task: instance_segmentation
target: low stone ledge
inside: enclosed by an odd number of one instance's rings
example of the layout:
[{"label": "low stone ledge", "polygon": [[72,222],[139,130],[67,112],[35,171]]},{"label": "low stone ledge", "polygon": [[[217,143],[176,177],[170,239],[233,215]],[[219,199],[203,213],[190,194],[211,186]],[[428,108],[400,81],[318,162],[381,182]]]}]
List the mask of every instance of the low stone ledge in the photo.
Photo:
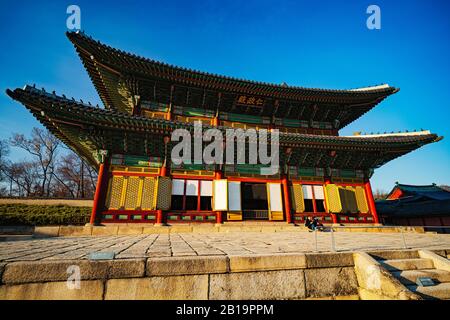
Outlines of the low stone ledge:
[{"label": "low stone ledge", "polygon": [[59,232],[58,236],[88,236],[92,235],[92,226],[60,226]]},{"label": "low stone ledge", "polygon": [[337,267],[333,268],[325,268],[305,269],[306,295],[308,297],[317,297],[340,296],[349,296],[358,294],[358,285],[355,273],[353,267]]},{"label": "low stone ledge", "polygon": [[154,277],[144,278],[122,279],[114,279],[106,281],[105,296],[105,300],[151,300],[208,300],[208,275],[191,275],[189,276],[176,276]]},{"label": "low stone ledge", "polygon": [[80,289],[72,288],[74,289],[69,288],[66,281],[60,282],[32,283],[16,285],[0,285],[0,300],[102,300],[104,291],[103,282],[99,280],[95,281],[80,281]]},{"label": "low stone ledge", "polygon": [[112,235],[117,235],[119,227],[120,226],[93,226],[92,229],[92,234],[93,236]]},{"label": "low stone ledge", "polygon": [[213,233],[218,232],[220,231],[220,227],[213,225],[209,226],[193,226],[192,228],[192,232],[195,233]]},{"label": "low stone ledge", "polygon": [[269,271],[240,273],[218,274],[210,275],[209,295],[209,299],[218,300],[242,300],[291,299],[302,299],[306,297],[305,290],[304,270],[284,270],[280,271]]},{"label": "low stone ledge", "polygon": [[265,271],[276,270],[302,269],[306,268],[306,259],[304,254],[278,254],[274,255],[240,256],[230,256],[230,272]]},{"label": "low stone ledge", "polygon": [[119,226],[118,229],[117,234],[120,235],[138,235],[143,233],[143,227],[135,226]]},{"label": "low stone ledge", "polygon": [[65,281],[69,277],[68,270],[69,266],[78,266],[80,269],[80,275],[82,280],[88,280],[137,277],[143,277],[145,270],[145,261],[142,259],[119,259],[108,261],[71,260],[59,261],[49,261],[45,260],[33,262],[15,262],[7,264],[2,276],[2,282],[6,284],[15,284],[54,281]]},{"label": "low stone ledge", "polygon": [[417,249],[413,249],[411,250],[384,250],[368,251],[367,253],[376,259],[388,260],[395,259],[408,259],[419,258],[417,251]]},{"label": "low stone ledge", "polygon": [[169,227],[167,226],[153,226],[151,227],[144,227],[143,230],[143,234],[169,234]]},{"label": "low stone ledge", "polygon": [[60,226],[36,226],[34,229],[34,231],[33,236],[37,238],[54,237],[58,237],[60,228]]},{"label": "low stone ledge", "polygon": [[150,258],[147,260],[146,271],[146,276],[176,275],[210,274],[213,273],[223,273],[228,272],[229,268],[228,263],[228,257],[224,256],[189,256],[191,257]]},{"label": "low stone ledge", "polygon": [[34,226],[0,226],[0,235],[30,235],[32,234],[34,230]]},{"label": "low stone ledge", "polygon": [[323,253],[305,254],[307,268],[320,268],[337,267],[354,266],[353,256],[351,252],[347,252],[345,253]]},{"label": "low stone ledge", "polygon": [[169,227],[169,232],[172,233],[190,233],[193,231],[193,227],[189,225],[173,225]]}]

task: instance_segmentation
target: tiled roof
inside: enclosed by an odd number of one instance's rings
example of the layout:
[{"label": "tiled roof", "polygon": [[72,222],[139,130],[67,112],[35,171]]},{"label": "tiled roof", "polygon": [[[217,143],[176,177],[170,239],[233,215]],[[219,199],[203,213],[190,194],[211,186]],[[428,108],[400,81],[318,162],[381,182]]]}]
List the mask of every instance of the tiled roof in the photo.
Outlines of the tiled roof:
[{"label": "tiled roof", "polygon": [[[142,79],[160,79],[186,86],[239,94],[248,94],[270,98],[292,101],[322,104],[337,104],[336,108],[342,109],[344,113],[352,113],[343,119],[340,128],[355,120],[391,94],[396,93],[399,89],[386,85],[381,85],[363,88],[344,90],[309,88],[274,84],[247,80],[219,75],[176,66],[138,56],[121,50],[116,49],[95,40],[81,32],[68,32],[67,36],[74,45],[102,100],[107,108],[114,108],[131,113],[131,100],[140,82],[131,81],[132,84],[127,83],[127,77],[133,76]],[[315,113],[312,108],[309,113]],[[131,85],[134,89],[127,88]]]}]

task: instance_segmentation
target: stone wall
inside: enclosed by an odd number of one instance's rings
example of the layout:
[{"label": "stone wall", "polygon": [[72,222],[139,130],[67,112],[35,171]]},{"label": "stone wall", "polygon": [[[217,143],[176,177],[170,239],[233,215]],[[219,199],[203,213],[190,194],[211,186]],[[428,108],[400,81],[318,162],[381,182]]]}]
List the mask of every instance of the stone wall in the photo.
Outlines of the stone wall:
[{"label": "stone wall", "polygon": [[[91,300],[138,299],[256,299],[358,299],[358,284],[351,253],[330,254],[292,254],[249,256],[170,257],[164,258],[132,259],[124,259],[97,261],[82,260],[66,261],[40,261],[12,262],[0,266],[1,279],[0,292],[0,299],[87,299]],[[81,278],[80,289],[69,289],[66,282],[68,276],[67,269],[73,265],[79,266]]]}]

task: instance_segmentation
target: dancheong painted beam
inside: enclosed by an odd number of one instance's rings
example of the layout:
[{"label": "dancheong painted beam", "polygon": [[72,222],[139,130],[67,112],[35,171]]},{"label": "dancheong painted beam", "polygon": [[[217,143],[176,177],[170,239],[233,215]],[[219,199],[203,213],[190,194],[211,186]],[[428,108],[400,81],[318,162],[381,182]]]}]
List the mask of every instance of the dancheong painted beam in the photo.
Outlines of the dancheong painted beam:
[{"label": "dancheong painted beam", "polygon": [[[443,138],[427,131],[391,134],[339,136],[337,131],[361,116],[399,89],[386,85],[347,90],[312,89],[263,83],[221,76],[173,66],[127,53],[107,46],[81,33],[67,33],[68,37],[75,47],[105,106],[96,107],[28,86],[22,89],[7,90],[8,95],[21,103],[48,129],[97,170],[99,174],[91,223],[190,223],[252,220],[303,223],[307,217],[316,217],[324,223],[360,224],[379,223],[369,180],[375,169],[426,144],[438,141]],[[280,162],[273,175],[262,174],[263,165],[229,164],[213,165],[186,163],[175,165],[170,156],[174,144],[169,137],[176,128],[194,132],[194,122],[202,122],[204,130],[215,128],[226,134],[227,129],[279,130]]]}]

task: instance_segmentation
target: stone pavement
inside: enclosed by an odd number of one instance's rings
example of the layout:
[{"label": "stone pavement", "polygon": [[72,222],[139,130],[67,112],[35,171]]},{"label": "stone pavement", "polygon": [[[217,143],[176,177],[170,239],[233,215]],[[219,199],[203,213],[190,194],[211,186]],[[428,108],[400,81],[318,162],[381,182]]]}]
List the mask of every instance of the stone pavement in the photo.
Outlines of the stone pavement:
[{"label": "stone pavement", "polygon": [[[186,233],[115,236],[62,237],[17,241],[0,242],[0,262],[29,261],[48,261],[82,259],[86,259],[91,252],[115,252],[117,259],[198,256],[224,256],[259,255],[289,253],[328,252],[332,251],[332,234],[328,232],[320,232],[316,234],[308,232],[277,232],[269,233],[247,232],[234,232],[230,233]],[[360,232],[338,232],[333,234],[336,252],[400,249],[404,249],[404,241],[408,249],[450,249],[450,234],[388,233]]]}]

